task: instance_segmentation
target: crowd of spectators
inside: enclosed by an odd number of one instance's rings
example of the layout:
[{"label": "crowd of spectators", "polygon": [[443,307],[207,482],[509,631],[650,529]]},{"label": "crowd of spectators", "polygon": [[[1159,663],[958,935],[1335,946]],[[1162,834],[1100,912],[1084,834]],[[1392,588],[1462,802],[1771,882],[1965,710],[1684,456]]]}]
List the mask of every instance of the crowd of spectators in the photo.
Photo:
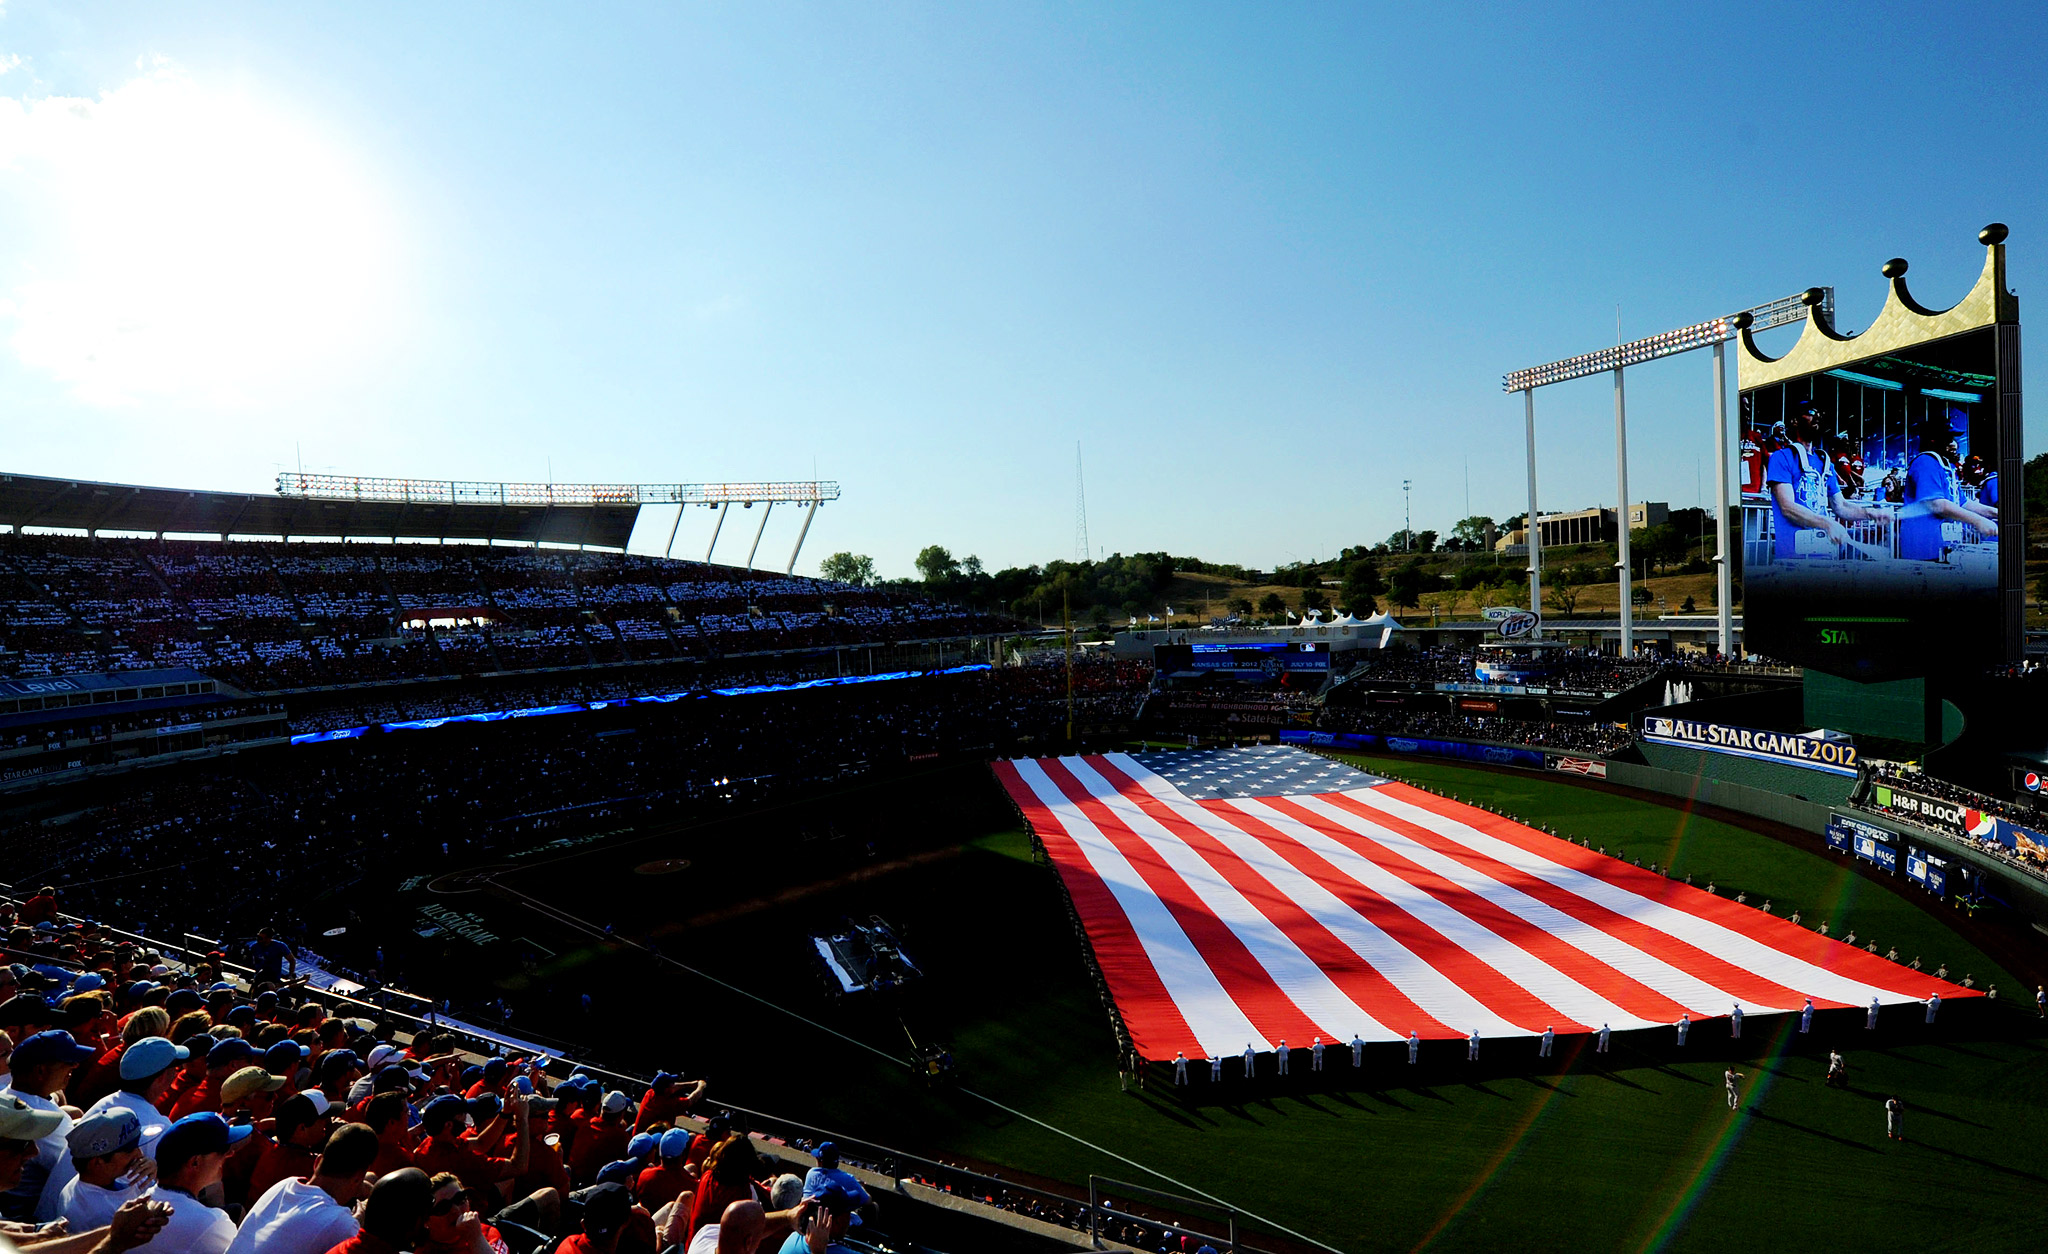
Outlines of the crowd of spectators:
[{"label": "crowd of spectators", "polygon": [[0,679],[188,665],[257,692],[437,676],[936,639],[1010,631],[1011,621],[891,591],[636,555],[476,546],[167,541],[10,534],[0,544]]},{"label": "crowd of spectators", "polygon": [[654,812],[674,816],[794,792],[927,756],[965,751],[992,756],[1052,742],[1064,733],[1065,699],[1047,695],[1042,675],[1019,668],[747,696],[719,697],[494,723],[383,733],[328,744],[275,746],[187,767],[107,779],[87,806],[58,816],[15,818],[0,825],[17,877],[57,882],[93,915],[150,935],[242,928],[313,896],[342,891],[375,867],[387,870],[395,859],[431,868],[575,823],[620,823]]},{"label": "crowd of spectators", "polygon": [[833,1250],[873,1201],[826,1144],[815,1147],[810,1163],[791,1163],[726,1116],[694,1117],[709,1084],[666,1071],[630,1088],[581,1066],[558,1078],[544,1057],[475,1057],[430,1028],[405,1037],[389,1021],[338,1017],[283,971],[289,948],[264,932],[252,981],[233,980],[218,953],[179,964],[133,940],[57,912],[55,892],[0,908],[10,947],[40,961],[0,968],[0,1231],[24,1245],[70,1254],[147,1250],[159,1254],[650,1254],[667,1249],[736,1254]]},{"label": "crowd of spectators", "polygon": [[[1452,683],[1477,683],[1475,668],[1481,657],[1477,650],[1446,647],[1375,651],[1352,674],[1349,682]],[[1647,658],[1624,662],[1610,655],[1583,648],[1547,649],[1542,657],[1553,673],[1531,683],[1588,691],[1619,692],[1655,675],[1668,664],[1661,658]]]},{"label": "crowd of spectators", "polygon": [[1633,737],[1626,727],[1593,721],[1543,721],[1485,715],[1375,707],[1330,706],[1318,713],[1316,727],[1322,730],[1367,733],[1394,736],[1499,742],[1602,756],[1616,754],[1633,744]]},{"label": "crowd of spectators", "polygon": [[[1957,806],[2008,819],[2012,823],[2038,829],[2047,827],[2040,804],[2032,798],[2016,801],[1990,796],[1924,772],[1880,763],[1872,766],[1867,775],[1863,803],[1871,809],[1924,824],[1930,821],[1915,809],[1880,804],[1874,788],[1879,785],[1944,801]],[[2005,863],[2038,876],[2048,876],[2048,846],[2022,835],[2010,847],[1994,835],[1971,836],[1965,826],[1950,828],[1945,825],[1940,828],[1948,838],[1966,844]]]}]

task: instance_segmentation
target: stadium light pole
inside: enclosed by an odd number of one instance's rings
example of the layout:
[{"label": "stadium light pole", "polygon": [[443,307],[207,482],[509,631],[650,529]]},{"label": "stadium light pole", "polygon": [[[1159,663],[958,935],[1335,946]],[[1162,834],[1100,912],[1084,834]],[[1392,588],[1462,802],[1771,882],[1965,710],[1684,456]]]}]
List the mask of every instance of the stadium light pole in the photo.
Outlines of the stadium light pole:
[{"label": "stadium light pole", "polygon": [[1542,598],[1541,577],[1541,541],[1537,513],[1537,479],[1536,438],[1533,403],[1534,388],[1524,389],[1528,501],[1525,522],[1525,535],[1530,585],[1530,613],[1537,616],[1538,624],[1531,632],[1532,639],[1541,635],[1540,618]]},{"label": "stadium light pole", "polygon": [[1632,641],[1631,560],[1628,507],[1628,468],[1626,448],[1624,370],[1618,365],[1613,371],[1618,493],[1617,524],[1617,565],[1619,573],[1618,591],[1620,605],[1618,651],[1624,661],[1632,656]]},{"label": "stadium light pole", "polygon": [[1412,481],[1404,478],[1403,482],[1404,498],[1404,551],[1411,551],[1413,538],[1412,527],[1411,494]]},{"label": "stadium light pole", "polygon": [[[1717,638],[1719,652],[1724,659],[1732,657],[1732,579],[1730,555],[1729,441],[1726,393],[1725,344],[1716,344],[1713,349],[1713,373],[1716,467],[1716,536]],[[1733,320],[1738,330],[1749,320],[1747,314],[1740,314]]]},{"label": "stadium light pole", "polygon": [[715,546],[719,538],[730,502],[726,501],[719,504],[717,508],[718,514],[711,539],[706,551],[705,564],[711,564]]},{"label": "stadium light pole", "polygon": [[1540,530],[1536,518],[1533,391],[1540,387],[1612,371],[1615,384],[1619,529],[1620,646],[1624,656],[1632,651],[1632,607],[1630,603],[1630,559],[1628,550],[1625,409],[1622,368],[1707,347],[1716,351],[1717,482],[1722,561],[1719,620],[1724,656],[1733,652],[1729,600],[1726,478],[1728,451],[1725,435],[1725,369],[1720,348],[1747,327],[1760,331],[1807,320],[1811,308],[1832,316],[1835,296],[1832,287],[1818,287],[1747,310],[1581,355],[1509,373],[1503,379],[1504,392],[1524,392],[1527,429],[1530,509],[1525,532],[1529,539],[1532,611],[1540,612]]},{"label": "stadium light pole", "polygon": [[752,571],[755,567],[755,558],[760,544],[765,533],[765,528],[773,509],[774,501],[764,503],[764,511],[746,562],[746,568]]}]

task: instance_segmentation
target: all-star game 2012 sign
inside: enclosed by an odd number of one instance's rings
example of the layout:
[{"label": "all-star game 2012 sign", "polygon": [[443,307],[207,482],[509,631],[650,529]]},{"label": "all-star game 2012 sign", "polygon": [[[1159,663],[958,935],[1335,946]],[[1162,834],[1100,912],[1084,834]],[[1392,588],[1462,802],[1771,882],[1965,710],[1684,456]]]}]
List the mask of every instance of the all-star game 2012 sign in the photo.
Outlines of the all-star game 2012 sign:
[{"label": "all-star game 2012 sign", "polygon": [[1849,777],[1857,775],[1858,755],[1855,746],[1845,737],[1830,737],[1817,733],[1796,734],[1651,715],[1643,718],[1641,736],[1647,742],[1763,760]]}]

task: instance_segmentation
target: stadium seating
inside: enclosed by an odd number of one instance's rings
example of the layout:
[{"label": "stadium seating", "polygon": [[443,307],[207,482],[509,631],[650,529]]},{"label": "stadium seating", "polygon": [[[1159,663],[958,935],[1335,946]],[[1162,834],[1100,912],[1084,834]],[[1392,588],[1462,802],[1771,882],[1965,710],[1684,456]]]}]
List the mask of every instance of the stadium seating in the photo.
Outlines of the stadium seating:
[{"label": "stadium seating", "polygon": [[[1006,619],[933,603],[913,595],[637,555],[477,546],[291,544],[260,542],[157,541],[9,534],[0,548],[0,679],[186,665],[256,692],[415,678],[904,642],[1000,632],[1015,626]],[[435,618],[473,624],[453,627],[407,626]]]}]

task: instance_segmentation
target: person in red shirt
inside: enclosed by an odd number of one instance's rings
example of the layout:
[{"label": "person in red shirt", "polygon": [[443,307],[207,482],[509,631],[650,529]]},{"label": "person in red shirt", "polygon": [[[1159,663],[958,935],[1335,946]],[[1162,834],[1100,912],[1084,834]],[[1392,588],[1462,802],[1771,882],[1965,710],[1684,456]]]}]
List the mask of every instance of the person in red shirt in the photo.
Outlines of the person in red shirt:
[{"label": "person in red shirt", "polygon": [[188,1114],[206,1112],[221,1113],[221,1086],[237,1072],[253,1063],[254,1052],[247,1042],[239,1038],[229,1038],[216,1041],[209,1038],[195,1038],[186,1045],[200,1058],[197,1042],[203,1040],[211,1044],[204,1056],[204,1075],[202,1081],[175,1099],[173,1107],[166,1113],[174,1120]]},{"label": "person in red shirt", "polygon": [[696,1188],[696,1178],[687,1165],[687,1157],[693,1136],[687,1129],[673,1128],[661,1135],[658,1145],[660,1163],[645,1168],[640,1174],[634,1190],[639,1203],[651,1211],[656,1211],[682,1194]]},{"label": "person in red shirt", "polygon": [[588,1190],[583,1196],[583,1209],[580,1232],[565,1238],[555,1248],[555,1254],[613,1254],[628,1223],[633,1207],[631,1196],[622,1184],[607,1183]]},{"label": "person in red shirt", "polygon": [[763,1166],[751,1139],[741,1132],[729,1135],[711,1151],[699,1176],[699,1183],[693,1201],[688,1235],[693,1236],[699,1228],[718,1221],[726,1207],[734,1201],[761,1200],[755,1180],[763,1174]]},{"label": "person in red shirt", "polygon": [[496,1226],[486,1221],[473,1209],[472,1194],[453,1173],[441,1173],[431,1177],[434,1193],[421,1236],[413,1247],[414,1254],[509,1254],[509,1246]]},{"label": "person in red shirt", "polygon": [[317,1163],[320,1148],[324,1146],[333,1129],[334,1118],[332,1109],[317,1089],[295,1094],[278,1105],[275,1117],[275,1143],[263,1152],[250,1179],[246,1196],[227,1200],[246,1205],[262,1197],[272,1185],[285,1178],[311,1176]]},{"label": "person in red shirt", "polygon": [[481,1077],[465,1091],[464,1096],[472,1100],[489,1093],[504,1099],[510,1087],[509,1065],[504,1058],[491,1058],[483,1064]]},{"label": "person in red shirt", "polygon": [[369,1169],[372,1175],[380,1178],[397,1170],[415,1165],[413,1136],[408,1124],[408,1108],[406,1096],[399,1092],[386,1092],[369,1099],[361,1120],[378,1134],[379,1150]]},{"label": "person in red shirt", "polygon": [[416,1165],[435,1175],[446,1173],[459,1177],[464,1188],[494,1199],[499,1183],[515,1179],[527,1170],[530,1154],[531,1128],[526,1099],[517,1097],[512,1104],[514,1123],[513,1153],[506,1157],[493,1157],[480,1152],[462,1134],[469,1119],[468,1103],[451,1093],[434,1099],[422,1112],[420,1131],[424,1138],[414,1156]]},{"label": "person in red shirt", "polygon": [[663,1071],[656,1074],[640,1103],[633,1131],[645,1132],[657,1124],[674,1125],[678,1117],[688,1112],[704,1095],[708,1087],[707,1080],[685,1081],[680,1075]]},{"label": "person in red shirt", "polygon": [[633,1134],[629,1117],[631,1103],[623,1092],[614,1090],[605,1096],[602,1115],[596,1122],[579,1131],[568,1160],[571,1179],[579,1185],[593,1181],[598,1171],[608,1163],[623,1157]]},{"label": "person in red shirt", "polygon": [[414,1248],[433,1202],[434,1190],[427,1174],[415,1168],[408,1168],[380,1177],[371,1189],[359,1215],[360,1229],[355,1235],[331,1248],[326,1254],[404,1254]]},{"label": "person in red shirt", "polygon": [[38,893],[22,904],[17,918],[21,925],[31,927],[44,922],[55,922],[59,912],[55,887],[46,886],[39,889]]}]

